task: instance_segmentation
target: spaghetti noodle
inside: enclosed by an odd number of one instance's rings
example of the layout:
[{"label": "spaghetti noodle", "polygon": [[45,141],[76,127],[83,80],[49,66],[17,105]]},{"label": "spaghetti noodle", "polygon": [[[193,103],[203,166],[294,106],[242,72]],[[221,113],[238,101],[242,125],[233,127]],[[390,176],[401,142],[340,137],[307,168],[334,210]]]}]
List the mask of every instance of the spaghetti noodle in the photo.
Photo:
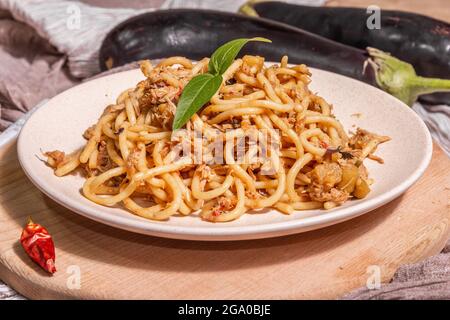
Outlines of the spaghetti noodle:
[{"label": "spaghetti noodle", "polygon": [[[305,65],[289,66],[287,56],[283,57],[280,64],[266,67],[261,56],[245,56],[241,59],[236,59],[223,75],[223,84],[207,105],[190,119],[181,135],[171,130],[177,102],[184,87],[192,77],[207,71],[209,58],[204,59],[195,64],[183,57],[171,57],[154,66],[148,61],[141,62],[140,67],[146,79],[120,94],[115,104],[108,106],[96,124],[83,133],[88,142],[82,149],[70,155],[58,151],[46,152],[48,164],[54,168],[56,176],[63,176],[81,167],[87,176],[82,190],[85,197],[99,205],[112,206],[120,203],[134,214],[150,219],[164,220],[174,215],[199,214],[204,220],[216,222],[232,221],[247,212],[270,207],[289,215],[296,210],[331,209],[352,198],[364,198],[370,190],[371,181],[362,161],[368,157],[381,162],[373,153],[379,144],[390,139],[360,129],[350,138],[340,123],[332,114],[332,106],[308,89],[311,74]],[[209,162],[191,151],[198,144],[206,149],[211,142],[223,144],[223,163]],[[240,146],[244,161],[237,161],[238,139],[248,136],[257,139],[258,145],[244,139]],[[189,152],[187,156],[179,157],[180,146]],[[195,140],[196,131],[202,134],[203,139]],[[264,150],[267,157],[257,157]],[[210,151],[210,158],[218,155]]]}]

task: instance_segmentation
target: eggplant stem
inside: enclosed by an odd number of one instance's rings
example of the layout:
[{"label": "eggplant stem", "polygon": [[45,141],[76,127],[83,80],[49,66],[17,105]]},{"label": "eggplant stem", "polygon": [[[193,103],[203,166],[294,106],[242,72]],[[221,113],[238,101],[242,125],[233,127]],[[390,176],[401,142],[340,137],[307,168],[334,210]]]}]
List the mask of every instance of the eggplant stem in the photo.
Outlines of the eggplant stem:
[{"label": "eggplant stem", "polygon": [[368,63],[374,71],[377,84],[382,89],[390,93],[410,106],[415,102],[420,95],[438,92],[446,92],[450,91],[450,79],[426,78],[417,75],[412,65],[396,58],[385,52],[374,48],[366,48],[369,55]]},{"label": "eggplant stem", "polygon": [[430,78],[423,77],[419,76],[415,76],[417,77],[411,79],[408,81],[411,85],[422,89],[420,94],[426,94],[443,91],[447,92],[450,91],[450,79]]}]

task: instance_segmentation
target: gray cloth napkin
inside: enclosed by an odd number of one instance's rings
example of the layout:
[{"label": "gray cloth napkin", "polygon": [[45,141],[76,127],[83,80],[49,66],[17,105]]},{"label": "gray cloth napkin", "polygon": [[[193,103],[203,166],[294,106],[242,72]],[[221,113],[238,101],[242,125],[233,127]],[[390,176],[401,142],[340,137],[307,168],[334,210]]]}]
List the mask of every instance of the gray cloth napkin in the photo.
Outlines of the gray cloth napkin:
[{"label": "gray cloth napkin", "polygon": [[354,291],[344,297],[344,299],[369,300],[392,300],[405,299],[412,300],[435,299],[450,299],[450,240],[441,253],[417,264],[407,265],[403,265],[398,269],[390,283],[382,285],[380,289],[376,290],[371,290],[367,288],[362,288]]},{"label": "gray cloth napkin", "polygon": [[[17,134],[24,120],[23,118],[11,126],[16,121],[43,99],[49,98],[89,77],[98,74],[98,53],[103,37],[118,23],[132,16],[157,8],[173,8],[178,7],[211,8],[235,12],[245,0],[230,0],[226,1],[204,0],[83,0],[83,2],[59,0],[0,0],[0,132],[12,126],[0,136],[0,145]],[[414,299],[449,298],[450,286],[450,242],[442,253],[418,264],[401,266],[390,284],[385,284],[378,290],[360,289],[343,297],[347,299]],[[450,156],[450,106],[426,106],[416,103],[413,108],[427,124],[433,136]],[[22,297],[0,282],[0,299],[18,299]],[[325,0],[291,0],[291,2],[321,5]],[[79,28],[76,17],[78,11],[80,13]],[[118,68],[107,73],[117,72],[124,68]]]},{"label": "gray cloth napkin", "polygon": [[63,66],[67,58],[55,50],[47,41],[42,38],[28,25],[9,19],[0,19],[0,133],[44,98],[53,96],[77,83]]}]

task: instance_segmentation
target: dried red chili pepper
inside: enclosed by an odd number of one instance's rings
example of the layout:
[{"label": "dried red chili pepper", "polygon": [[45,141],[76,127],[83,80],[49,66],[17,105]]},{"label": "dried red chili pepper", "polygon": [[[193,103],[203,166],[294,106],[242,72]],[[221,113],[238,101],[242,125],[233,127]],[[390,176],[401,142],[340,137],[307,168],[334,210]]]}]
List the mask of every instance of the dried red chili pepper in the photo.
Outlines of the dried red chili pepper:
[{"label": "dried red chili pepper", "polygon": [[51,236],[45,228],[40,225],[33,222],[30,218],[21,235],[21,239],[20,240],[23,247],[32,260],[39,264],[43,269],[52,274],[56,272],[55,263],[55,249],[53,241]]}]

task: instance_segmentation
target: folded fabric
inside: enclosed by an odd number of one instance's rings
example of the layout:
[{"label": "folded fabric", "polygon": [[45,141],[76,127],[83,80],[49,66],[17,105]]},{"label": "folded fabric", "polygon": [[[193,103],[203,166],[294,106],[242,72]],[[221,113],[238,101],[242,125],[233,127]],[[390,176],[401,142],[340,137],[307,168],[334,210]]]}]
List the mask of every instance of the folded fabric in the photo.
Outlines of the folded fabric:
[{"label": "folded fabric", "polygon": [[28,25],[10,19],[0,19],[0,133],[44,98],[51,97],[79,82],[63,67],[67,58],[50,45],[46,40],[42,38]]},{"label": "folded fabric", "polygon": [[30,26],[42,37],[50,42],[58,51],[68,57],[68,65],[70,72],[74,77],[83,78],[90,76],[99,72],[98,53],[103,39],[114,26],[128,18],[155,9],[102,8],[90,6],[81,2],[52,0],[0,0],[0,9],[8,10],[14,19]]},{"label": "folded fabric", "polygon": [[433,137],[439,144],[441,146],[448,156],[450,156],[450,106],[446,105],[426,105],[418,103],[415,103],[413,108],[426,124],[430,131]]},{"label": "folded fabric", "polygon": [[410,300],[435,299],[450,299],[450,240],[440,255],[439,254],[416,264],[402,266],[398,269],[390,283],[382,285],[380,289],[375,290],[371,290],[367,288],[361,288],[345,296],[344,299],[370,300],[389,300],[406,299]]}]

